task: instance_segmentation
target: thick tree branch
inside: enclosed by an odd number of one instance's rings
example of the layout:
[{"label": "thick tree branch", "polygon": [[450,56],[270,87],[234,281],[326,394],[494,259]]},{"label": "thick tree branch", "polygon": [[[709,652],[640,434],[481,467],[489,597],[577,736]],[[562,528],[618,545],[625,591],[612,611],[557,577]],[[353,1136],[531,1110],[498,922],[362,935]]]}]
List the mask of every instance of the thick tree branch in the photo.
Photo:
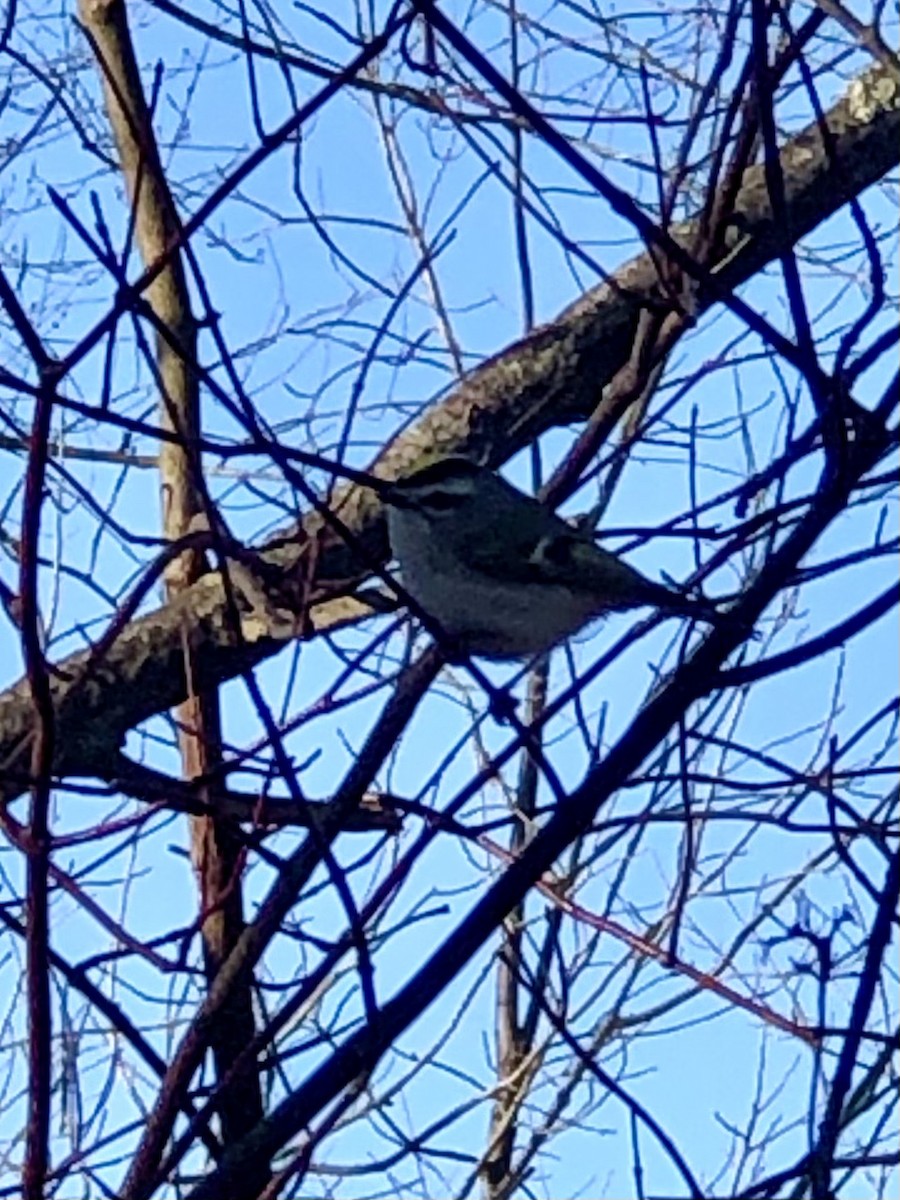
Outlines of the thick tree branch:
[{"label": "thick tree branch", "polygon": [[[651,255],[642,254],[619,270],[614,279],[585,294],[554,320],[487,361],[378,458],[377,473],[390,477],[410,467],[423,453],[480,452],[499,464],[550,428],[582,420],[595,411],[602,388],[628,360],[642,304],[654,293],[658,277]],[[52,688],[60,719],[58,743],[63,748],[55,770],[84,772],[118,746],[126,732],[154,713],[176,705],[186,696],[182,641],[188,632],[196,649],[195,670],[202,684],[225,681],[276,653],[284,643],[273,636],[239,645],[226,617],[225,592],[219,579],[207,575],[168,605],[128,625],[84,683],[74,682],[90,655],[76,654],[61,664]],[[736,200],[729,241],[715,274],[730,289],[740,286],[777,256],[786,238],[796,242],[895,167],[900,159],[900,87],[884,72],[876,68],[855,81],[826,117],[833,153],[829,156],[815,122],[789,141],[781,153],[788,230],[773,221],[762,165],[748,169]],[[312,601],[324,601],[366,571],[357,554],[313,516],[291,544],[280,544],[263,557],[286,581],[295,576],[313,537],[317,540]],[[387,549],[376,495],[354,488],[342,499],[341,516],[372,560],[385,561]],[[0,760],[13,767],[31,731],[27,689],[20,684],[0,696]],[[310,631],[337,627],[371,611],[355,600],[313,608]],[[689,246],[697,230],[691,222],[671,230],[681,244]],[[21,790],[13,784],[3,787],[7,798]]]}]

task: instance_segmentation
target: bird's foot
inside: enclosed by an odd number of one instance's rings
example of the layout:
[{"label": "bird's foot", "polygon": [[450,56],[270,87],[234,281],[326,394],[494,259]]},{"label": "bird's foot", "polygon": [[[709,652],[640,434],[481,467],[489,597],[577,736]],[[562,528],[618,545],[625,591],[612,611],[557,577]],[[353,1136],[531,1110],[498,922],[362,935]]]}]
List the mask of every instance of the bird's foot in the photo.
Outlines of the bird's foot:
[{"label": "bird's foot", "polygon": [[489,696],[489,711],[491,715],[498,723],[507,725],[511,723],[516,714],[517,702],[509,689],[505,688],[493,688]]}]

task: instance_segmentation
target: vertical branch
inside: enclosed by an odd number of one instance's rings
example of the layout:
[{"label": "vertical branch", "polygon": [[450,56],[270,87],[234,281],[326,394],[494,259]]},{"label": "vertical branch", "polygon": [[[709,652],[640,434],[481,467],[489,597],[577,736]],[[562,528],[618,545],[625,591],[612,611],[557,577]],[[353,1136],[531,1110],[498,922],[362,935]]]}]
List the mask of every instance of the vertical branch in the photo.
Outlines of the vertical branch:
[{"label": "vertical branch", "polygon": [[31,759],[32,791],[27,841],[27,952],[26,981],[29,1021],[29,1104],[23,1184],[23,1200],[39,1200],[45,1195],[51,1099],[52,1059],[52,1018],[49,971],[49,872],[50,850],[49,807],[55,724],[46,662],[40,644],[38,584],[38,540],[45,478],[53,390],[48,372],[42,370],[42,383],[36,406],[25,486],[21,569],[22,641],[35,711],[35,728]]},{"label": "vertical branch", "polygon": [[0,271],[0,300],[32,359],[39,378],[24,489],[20,568],[20,619],[24,660],[34,714],[34,729],[31,747],[31,802],[25,847],[27,852],[26,939],[26,992],[28,1008],[28,1112],[22,1180],[24,1200],[40,1200],[45,1194],[52,1085],[52,1011],[50,993],[49,909],[48,904],[50,858],[49,813],[50,785],[55,743],[55,717],[48,670],[42,647],[39,592],[39,536],[45,486],[50,428],[58,371],[4,275]]},{"label": "vertical branch", "polygon": [[819,1130],[819,1140],[810,1157],[810,1173],[811,1193],[815,1200],[823,1200],[832,1195],[831,1178],[844,1105],[850,1088],[871,1006],[882,978],[880,971],[882,959],[891,939],[891,930],[900,894],[900,859],[895,852],[891,857],[870,930],[864,965],[860,973],[853,1001],[848,1033],[842,1044],[825,1111]]},{"label": "vertical branch", "polygon": [[[520,1016],[520,990],[523,973],[523,936],[525,920],[525,901],[513,907],[503,923],[503,944],[497,968],[496,1034],[498,1087],[491,1114],[487,1147],[481,1169],[485,1193],[489,1198],[507,1194],[517,1130],[517,1118],[537,1072],[538,1061],[527,1061],[532,1052],[534,1032]],[[526,749],[523,753],[516,795],[518,807],[510,834],[510,853],[517,857],[528,842],[536,807],[540,765]],[[544,660],[536,666],[529,679],[526,720],[529,725],[539,720],[546,706],[549,669],[549,662]]]},{"label": "vertical branch", "polygon": [[[195,517],[207,511],[197,446],[200,424],[199,387],[196,371],[197,333],[178,244],[180,223],[160,159],[122,0],[80,0],[81,16],[101,69],[105,101],[133,211],[135,240],[145,266],[168,260],[145,293],[157,322],[167,331],[155,341],[161,424],[178,435],[177,441],[161,443],[159,454],[164,534],[171,541],[187,534]],[[241,843],[236,828],[212,816],[191,817],[193,859],[199,882],[205,967],[209,985],[244,929],[241,871]],[[213,773],[221,763],[221,719],[217,691],[192,687],[193,666],[187,649],[188,700],[177,709],[183,774],[190,780]],[[209,1029],[217,1079],[224,1078],[243,1047],[253,1041],[252,980],[248,977]],[[226,1144],[245,1135],[262,1118],[262,1099],[256,1063],[251,1063],[220,1099],[221,1134]],[[170,562],[165,577],[168,595],[173,598],[203,574],[204,562],[198,552],[189,552]]]},{"label": "vertical branch", "polygon": [[[490,1117],[487,1146],[480,1171],[486,1197],[493,1198],[503,1193],[511,1170],[519,1113],[535,1073],[524,1069],[531,1048],[521,1020],[519,991],[522,966],[525,905],[520,902],[507,916],[502,931],[503,943],[497,966],[496,1031],[498,1086]],[[531,332],[535,323],[534,282],[530,259],[524,198],[527,179],[524,168],[524,147],[521,127],[514,125],[511,132],[513,171],[513,224],[521,286],[525,332]],[[512,825],[509,848],[512,854],[518,855],[526,841],[536,806],[539,772],[537,760],[525,749],[523,753],[516,795],[518,807]],[[530,725],[542,712],[546,702],[549,671],[549,660],[542,660],[529,675],[526,721]],[[511,81],[518,88],[521,73],[517,0],[508,0]],[[535,487],[540,485],[539,449],[532,447]]]}]

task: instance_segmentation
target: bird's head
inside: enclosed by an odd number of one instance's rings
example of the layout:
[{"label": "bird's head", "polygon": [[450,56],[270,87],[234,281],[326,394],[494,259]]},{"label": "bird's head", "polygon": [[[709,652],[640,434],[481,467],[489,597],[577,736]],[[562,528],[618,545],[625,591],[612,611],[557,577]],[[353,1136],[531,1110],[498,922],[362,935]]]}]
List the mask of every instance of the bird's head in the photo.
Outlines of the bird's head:
[{"label": "bird's head", "polygon": [[489,519],[491,507],[506,490],[492,472],[466,458],[454,456],[436,461],[392,483],[382,490],[382,500],[390,508],[417,513],[438,527],[452,517],[455,524],[471,515],[477,515],[479,522]]}]

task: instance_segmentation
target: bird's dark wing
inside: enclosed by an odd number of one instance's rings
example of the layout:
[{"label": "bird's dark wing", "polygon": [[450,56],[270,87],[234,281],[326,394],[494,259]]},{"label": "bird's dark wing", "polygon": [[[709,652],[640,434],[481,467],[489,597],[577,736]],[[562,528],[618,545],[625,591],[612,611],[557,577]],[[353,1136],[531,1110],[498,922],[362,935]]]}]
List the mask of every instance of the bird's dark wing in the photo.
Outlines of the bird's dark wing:
[{"label": "bird's dark wing", "polygon": [[553,543],[552,560],[558,566],[560,583],[565,582],[565,577],[574,564],[574,546],[585,539],[560,519],[553,522],[553,531],[547,534],[545,519],[540,523],[545,527],[542,536],[536,538],[533,531],[516,532],[516,520],[500,521],[495,524],[488,521],[477,543],[471,542],[464,547],[464,556],[473,569],[487,576],[513,584],[524,584],[547,580],[548,572],[553,565],[546,557],[548,543]]},{"label": "bird's dark wing", "polygon": [[506,537],[501,544],[496,538],[482,538],[477,546],[466,547],[466,559],[471,568],[487,577],[508,582],[512,584],[532,582],[540,575],[530,557],[535,549],[534,539],[511,539]]},{"label": "bird's dark wing", "polygon": [[721,619],[714,606],[706,601],[683,595],[647,578],[621,558],[597,546],[584,534],[559,519],[548,529],[546,522],[540,538],[522,536],[501,541],[490,529],[477,546],[467,547],[466,556],[474,569],[487,576],[513,584],[543,583],[565,586],[580,594],[592,593],[596,598],[596,613],[648,606],[714,623]]}]

